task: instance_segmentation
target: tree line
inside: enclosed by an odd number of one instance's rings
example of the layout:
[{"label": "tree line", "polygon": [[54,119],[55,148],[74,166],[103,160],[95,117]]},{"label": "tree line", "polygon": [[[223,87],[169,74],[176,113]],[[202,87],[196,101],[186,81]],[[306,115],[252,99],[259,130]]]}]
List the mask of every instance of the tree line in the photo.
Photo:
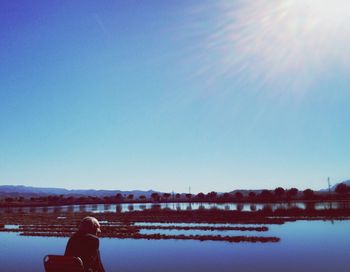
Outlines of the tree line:
[{"label": "tree line", "polygon": [[295,188],[285,189],[279,186],[273,190],[249,191],[245,194],[239,191],[232,193],[220,193],[213,191],[206,194],[201,192],[197,194],[161,193],[154,192],[150,196],[142,195],[136,197],[134,194],[128,194],[126,195],[119,193],[113,196],[98,197],[94,196],[72,196],[56,195],[42,196],[26,198],[22,196],[16,197],[7,197],[0,200],[0,204],[4,206],[19,205],[36,205],[45,204],[49,205],[82,204],[90,204],[97,203],[101,204],[126,203],[164,202],[214,202],[218,203],[223,202],[277,202],[302,201],[350,200],[350,187],[344,183],[340,183],[336,187],[334,192],[320,192],[307,189],[302,191]]}]

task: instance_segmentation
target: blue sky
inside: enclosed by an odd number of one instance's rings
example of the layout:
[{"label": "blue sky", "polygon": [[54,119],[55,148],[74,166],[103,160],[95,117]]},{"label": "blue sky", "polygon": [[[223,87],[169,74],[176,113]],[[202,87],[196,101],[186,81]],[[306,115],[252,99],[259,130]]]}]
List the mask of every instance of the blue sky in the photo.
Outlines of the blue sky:
[{"label": "blue sky", "polygon": [[[193,192],[227,191],[239,188],[273,188],[277,186],[320,189],[325,187],[328,175],[335,183],[349,178],[350,84],[347,52],[343,53],[349,41],[338,38],[337,30],[344,22],[340,21],[321,35],[315,30],[307,31],[302,27],[297,36],[285,35],[283,29],[273,29],[277,24],[272,17],[265,43],[261,43],[255,13],[271,14],[268,6],[260,7],[242,7],[239,1],[226,2],[171,1],[3,1],[0,14],[0,184],[17,184],[73,188],[136,189],[152,189],[164,191],[187,191],[190,185]],[[291,16],[285,19],[288,24],[294,20],[301,25],[312,24]],[[248,14],[249,26],[239,21]],[[326,44],[315,37],[335,40]],[[325,16],[322,9],[315,9],[319,17]],[[286,40],[286,45],[277,43]],[[302,43],[293,43],[294,39]]]}]

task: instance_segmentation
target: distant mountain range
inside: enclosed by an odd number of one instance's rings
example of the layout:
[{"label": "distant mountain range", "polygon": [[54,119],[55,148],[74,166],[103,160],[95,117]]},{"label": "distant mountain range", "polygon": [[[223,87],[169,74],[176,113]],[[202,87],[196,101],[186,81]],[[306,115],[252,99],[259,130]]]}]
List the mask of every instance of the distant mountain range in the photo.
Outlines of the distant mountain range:
[{"label": "distant mountain range", "polygon": [[336,186],[341,183],[343,183],[349,186],[350,186],[350,180],[347,180],[336,184],[331,187],[331,191],[335,191]]},{"label": "distant mountain range", "polygon": [[97,197],[112,196],[116,195],[117,193],[121,193],[122,195],[126,195],[133,194],[135,198],[139,197],[141,195],[145,195],[146,197],[150,197],[152,193],[157,192],[152,190],[145,191],[139,190],[126,191],[116,190],[101,190],[87,189],[89,190],[76,189],[70,190],[62,188],[44,188],[27,186],[19,185],[2,185],[0,188],[0,196],[13,197],[19,196],[30,197],[52,195],[79,196],[93,196]]}]

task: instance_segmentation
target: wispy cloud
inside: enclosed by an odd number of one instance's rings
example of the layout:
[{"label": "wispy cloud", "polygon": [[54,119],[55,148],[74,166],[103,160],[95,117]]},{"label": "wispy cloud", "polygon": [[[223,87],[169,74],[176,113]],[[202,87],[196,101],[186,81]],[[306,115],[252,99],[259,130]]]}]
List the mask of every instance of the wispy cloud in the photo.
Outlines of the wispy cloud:
[{"label": "wispy cloud", "polygon": [[102,33],[107,37],[109,38],[110,36],[110,34],[101,18],[100,17],[96,12],[94,15],[93,13],[93,16]]}]

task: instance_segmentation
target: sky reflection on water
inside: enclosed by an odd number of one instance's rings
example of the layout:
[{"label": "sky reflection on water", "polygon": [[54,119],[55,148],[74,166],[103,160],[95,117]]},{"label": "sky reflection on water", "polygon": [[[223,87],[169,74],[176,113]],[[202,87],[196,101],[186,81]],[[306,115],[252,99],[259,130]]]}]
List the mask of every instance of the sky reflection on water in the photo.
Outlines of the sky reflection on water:
[{"label": "sky reflection on water", "polygon": [[[290,222],[283,225],[269,225],[268,235],[275,235],[281,238],[280,243],[239,243],[186,241],[180,240],[136,240],[128,239],[124,240],[101,238],[101,248],[102,258],[107,271],[137,271],[154,272],[167,271],[171,272],[208,271],[241,271],[245,272],[262,271],[319,271],[327,271],[348,272],[350,267],[348,261],[348,250],[350,246],[350,238],[349,233],[350,221],[337,221],[333,223],[328,221],[300,221],[296,222]],[[67,238],[27,237],[19,236],[14,233],[0,233],[0,262],[2,266],[2,271],[12,272],[23,271],[43,271],[42,259],[45,254],[63,254]],[[21,262],[17,261],[20,256]]]}]

